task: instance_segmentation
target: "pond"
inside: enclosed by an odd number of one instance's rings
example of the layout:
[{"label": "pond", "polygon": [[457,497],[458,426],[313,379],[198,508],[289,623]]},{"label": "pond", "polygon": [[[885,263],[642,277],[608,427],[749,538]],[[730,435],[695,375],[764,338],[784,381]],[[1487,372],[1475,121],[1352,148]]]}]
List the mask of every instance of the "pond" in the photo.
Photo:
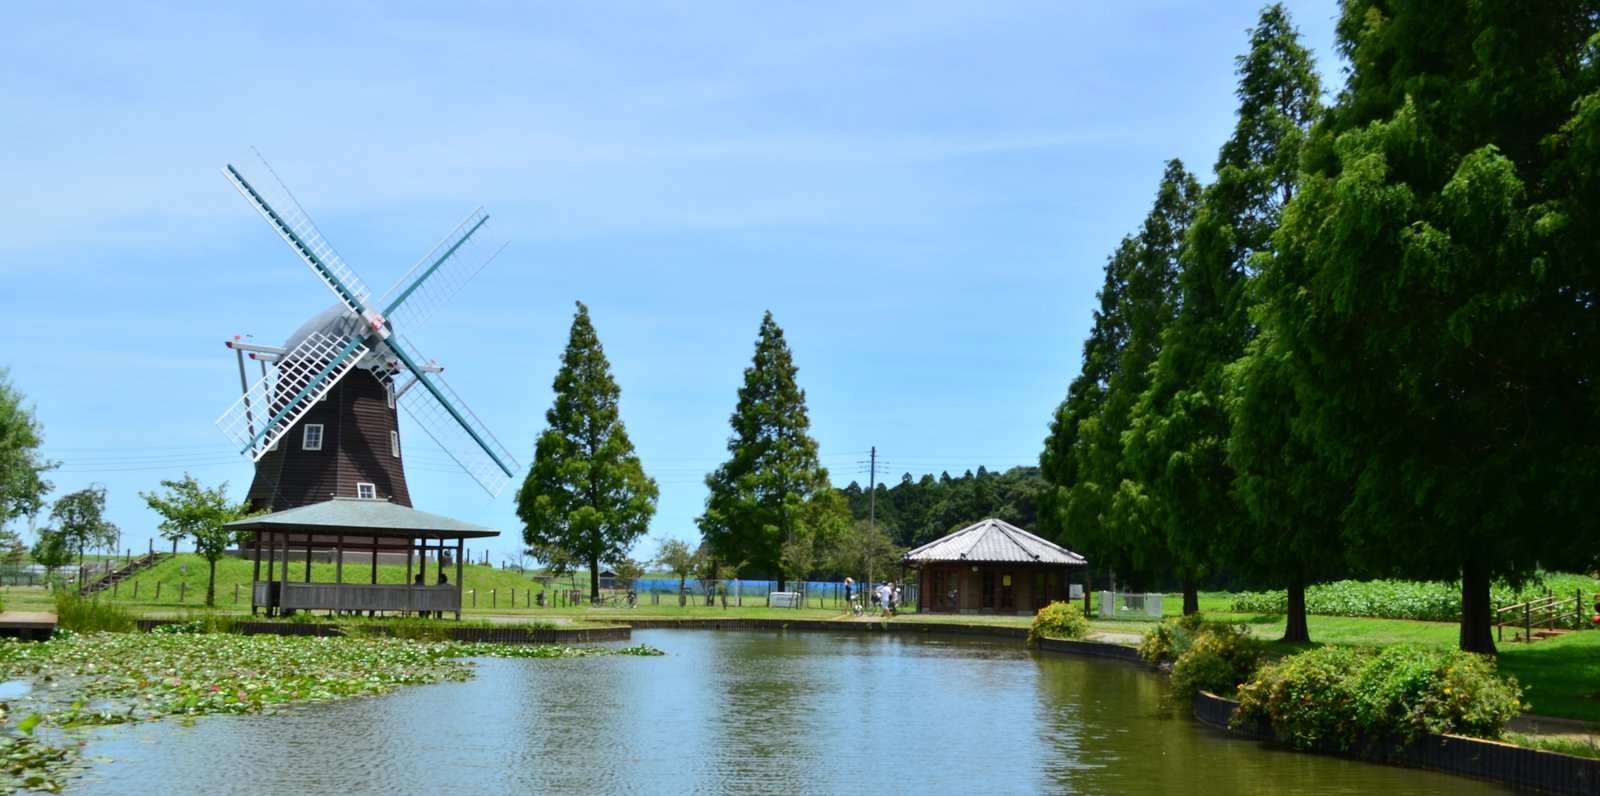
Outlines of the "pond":
[{"label": "pond", "polygon": [[1183,790],[1186,794],[1385,793],[1464,795],[1513,792],[1463,778],[1277,750],[1201,726],[1185,714],[1160,709],[1164,680],[1133,664],[1025,651],[1016,642],[902,634],[640,630],[632,639],[668,652],[666,657],[619,656],[560,660],[482,660],[472,681],[409,688],[387,697],[308,706],[269,716],[224,716],[110,729],[84,751],[108,758],[77,783],[80,793],[185,792],[424,793],[596,792],[797,793],[1157,793]]}]

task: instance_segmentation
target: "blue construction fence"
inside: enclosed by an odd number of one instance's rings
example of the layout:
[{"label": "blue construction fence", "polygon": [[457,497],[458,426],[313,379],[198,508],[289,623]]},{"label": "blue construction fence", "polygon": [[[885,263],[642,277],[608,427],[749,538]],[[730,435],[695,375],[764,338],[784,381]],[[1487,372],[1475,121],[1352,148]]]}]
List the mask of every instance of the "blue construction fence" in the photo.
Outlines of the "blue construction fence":
[{"label": "blue construction fence", "polygon": [[[709,582],[691,579],[681,585],[688,600],[706,604],[708,589],[714,601],[719,595],[725,595],[729,605],[743,605],[747,602],[756,605],[766,605],[768,593],[779,591],[779,583],[774,580],[751,580],[735,579]],[[844,611],[847,607],[843,583],[810,581],[802,583],[791,581],[783,585],[788,592],[799,591],[803,597],[803,607],[816,608],[836,608]],[[657,604],[675,601],[681,584],[675,579],[642,578],[635,581],[635,591],[641,603]],[[917,604],[917,584],[901,582],[901,605],[906,608],[914,608]],[[871,588],[864,594],[859,593],[860,586],[856,584],[857,596],[866,606],[871,604]]]}]

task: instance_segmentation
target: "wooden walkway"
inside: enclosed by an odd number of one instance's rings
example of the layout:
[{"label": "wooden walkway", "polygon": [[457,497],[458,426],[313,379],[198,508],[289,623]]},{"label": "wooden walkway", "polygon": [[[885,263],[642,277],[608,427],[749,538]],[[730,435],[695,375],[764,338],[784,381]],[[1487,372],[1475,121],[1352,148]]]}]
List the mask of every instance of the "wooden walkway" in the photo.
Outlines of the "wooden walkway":
[{"label": "wooden walkway", "polygon": [[54,613],[5,611],[0,613],[0,637],[18,638],[24,641],[47,641],[53,633],[58,619]]}]

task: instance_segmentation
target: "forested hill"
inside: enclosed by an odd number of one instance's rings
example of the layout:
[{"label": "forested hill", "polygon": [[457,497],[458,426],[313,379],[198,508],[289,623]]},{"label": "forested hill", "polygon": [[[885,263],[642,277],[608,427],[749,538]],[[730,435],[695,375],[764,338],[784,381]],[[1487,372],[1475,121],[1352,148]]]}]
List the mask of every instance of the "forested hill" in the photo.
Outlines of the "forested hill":
[{"label": "forested hill", "polygon": [[[975,474],[971,470],[957,478],[946,472],[936,477],[930,474],[917,478],[906,472],[895,485],[877,484],[875,516],[878,525],[899,546],[915,547],[988,517],[994,517],[1030,531],[1036,531],[1039,493],[1045,486],[1038,467],[1015,467],[1003,473],[991,472],[980,466]],[[866,488],[854,482],[839,491],[848,502],[854,520],[868,519],[871,496]]]}]

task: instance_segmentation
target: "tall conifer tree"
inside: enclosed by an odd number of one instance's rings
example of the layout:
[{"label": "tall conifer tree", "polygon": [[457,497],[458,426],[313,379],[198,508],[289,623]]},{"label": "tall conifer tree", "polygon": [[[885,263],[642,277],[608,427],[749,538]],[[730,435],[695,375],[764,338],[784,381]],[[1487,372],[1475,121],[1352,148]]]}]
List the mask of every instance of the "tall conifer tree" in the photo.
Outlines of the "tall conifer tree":
[{"label": "tall conifer tree", "polygon": [[621,420],[618,405],[620,394],[585,306],[580,301],[554,383],[555,401],[546,414],[547,428],[537,439],[535,459],[517,497],[517,513],[524,523],[524,540],[531,549],[558,549],[589,566],[591,599],[598,598],[600,565],[621,565],[635,541],[646,532],[658,498],[657,484],[646,475]]},{"label": "tall conifer tree", "polygon": [[[1162,335],[1160,353],[1124,443],[1133,482],[1143,484],[1153,518],[1185,584],[1184,613],[1198,611],[1196,579],[1207,574],[1230,549],[1240,552],[1238,563],[1249,563],[1294,530],[1274,516],[1261,519],[1272,526],[1271,534],[1257,534],[1234,492],[1235,476],[1227,461],[1229,429],[1223,369],[1242,355],[1251,331],[1245,287],[1252,257],[1267,254],[1282,205],[1291,198],[1302,138],[1320,109],[1320,89],[1310,54],[1302,45],[1282,5],[1266,7],[1250,37],[1250,50],[1237,59],[1239,105],[1235,133],[1221,148],[1215,169],[1218,179],[1206,188],[1182,251],[1177,317]],[[1272,556],[1259,567],[1274,576],[1297,563]],[[1304,635],[1304,610],[1296,623],[1291,617],[1290,636]],[[1288,585],[1303,591],[1303,578]]]},{"label": "tall conifer tree", "polygon": [[[1168,162],[1151,210],[1137,235],[1124,241],[1107,265],[1107,282],[1101,294],[1102,312],[1096,316],[1096,332],[1086,345],[1084,369],[1058,414],[1041,463],[1054,487],[1050,499],[1062,537],[1131,578],[1131,587],[1144,589],[1146,577],[1167,565],[1166,555],[1152,543],[1151,522],[1137,484],[1125,483],[1128,472],[1123,459],[1122,436],[1129,428],[1133,406],[1148,385],[1149,369],[1158,353],[1161,332],[1174,318],[1179,248],[1193,217],[1200,186],[1177,159]],[[1105,373],[1103,394],[1099,385],[1101,372]]]},{"label": "tall conifer tree", "polygon": [[1339,514],[1350,549],[1368,566],[1413,577],[1460,578],[1463,604],[1460,645],[1465,651],[1494,652],[1488,587],[1495,576],[1516,579],[1577,550],[1593,551],[1597,493],[1592,485],[1600,459],[1600,401],[1595,398],[1597,265],[1592,178],[1594,160],[1572,160],[1574,150],[1593,150],[1599,12],[1593,0],[1475,1],[1444,7],[1417,0],[1346,0],[1338,31],[1352,68],[1346,90],[1308,143],[1300,192],[1285,210],[1270,267],[1263,271],[1264,328],[1275,340],[1278,372],[1291,386],[1297,404],[1292,433],[1336,477],[1350,480],[1351,494]]},{"label": "tall conifer tree", "polygon": [[774,577],[786,585],[784,550],[787,545],[792,553],[797,546],[825,545],[848,524],[848,510],[843,500],[830,485],[827,470],[820,465],[817,444],[810,436],[805,394],[796,381],[797,370],[781,331],[768,311],[762,321],[751,367],[745,370],[728,442],[730,459],[705,478],[709,493],[704,515],[697,520],[705,541],[715,558],[724,562],[744,561],[751,573]]}]

